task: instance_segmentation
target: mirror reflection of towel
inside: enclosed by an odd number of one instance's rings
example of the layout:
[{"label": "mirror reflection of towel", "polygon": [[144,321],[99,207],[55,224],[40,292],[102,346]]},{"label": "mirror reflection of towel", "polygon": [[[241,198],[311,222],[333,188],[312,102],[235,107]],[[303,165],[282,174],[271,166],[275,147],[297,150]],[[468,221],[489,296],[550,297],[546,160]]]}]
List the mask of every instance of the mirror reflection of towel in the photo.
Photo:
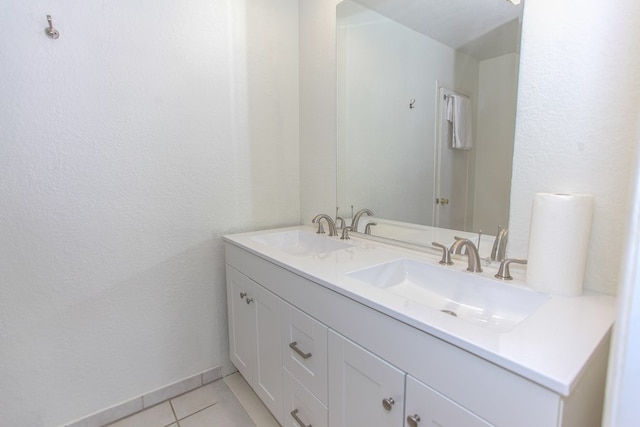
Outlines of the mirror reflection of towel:
[{"label": "mirror reflection of towel", "polygon": [[447,120],[452,123],[452,133],[451,148],[463,150],[469,150],[473,147],[472,140],[472,126],[471,103],[469,99],[465,97],[457,95],[450,95],[447,97],[446,114]]}]

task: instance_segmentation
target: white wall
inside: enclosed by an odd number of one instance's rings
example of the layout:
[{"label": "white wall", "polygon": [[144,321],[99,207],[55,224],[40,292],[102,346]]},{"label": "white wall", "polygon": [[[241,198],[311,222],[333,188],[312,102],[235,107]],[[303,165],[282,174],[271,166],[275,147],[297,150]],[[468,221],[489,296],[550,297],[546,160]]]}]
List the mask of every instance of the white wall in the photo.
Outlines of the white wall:
[{"label": "white wall", "polygon": [[511,53],[479,62],[479,79],[478,112],[475,163],[474,219],[473,230],[482,230],[486,233],[496,235],[498,225],[507,226],[510,193],[515,126],[519,55],[515,53]]},{"label": "white wall", "polygon": [[[64,2],[0,0],[0,195],[0,424],[16,426],[56,426],[218,365],[228,369],[222,234],[245,229],[298,223],[300,206],[298,132],[298,0],[248,0],[246,10],[242,1],[68,1]],[[45,37],[46,13],[51,15],[62,36],[56,42]]]},{"label": "white wall", "polygon": [[[338,54],[338,150],[338,182],[342,183],[338,189],[338,202],[343,216],[350,216],[350,206],[354,204],[355,210],[370,207],[378,216],[406,222],[433,225],[435,135],[437,83],[470,96],[475,105],[478,89],[478,61],[468,55],[456,52],[452,49],[354,2],[344,2],[340,4],[341,16],[338,23],[340,43]],[[414,109],[409,108],[410,99],[415,99]]]}]

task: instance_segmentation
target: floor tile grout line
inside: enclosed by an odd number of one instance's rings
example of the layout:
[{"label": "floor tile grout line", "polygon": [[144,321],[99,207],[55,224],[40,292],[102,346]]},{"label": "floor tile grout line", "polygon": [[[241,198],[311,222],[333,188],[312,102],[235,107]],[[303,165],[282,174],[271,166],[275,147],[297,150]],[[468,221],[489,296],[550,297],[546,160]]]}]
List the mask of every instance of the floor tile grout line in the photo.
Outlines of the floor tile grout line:
[{"label": "floor tile grout line", "polygon": [[[169,399],[169,404],[171,408],[174,418],[175,422],[177,423],[177,427],[180,427],[179,421],[174,408],[173,406],[172,399]],[[173,424],[172,422],[171,424]]]},{"label": "floor tile grout line", "polygon": [[[127,416],[104,426],[107,427],[114,423],[118,422],[124,419],[146,411],[152,408],[168,403],[175,419],[165,426],[166,427],[171,426],[175,424],[180,427],[180,421],[183,421],[191,416],[203,411],[223,402],[223,400],[218,400],[194,412],[180,418],[179,419],[172,401],[186,395],[198,389],[206,386],[217,381],[222,381],[228,387],[223,377],[213,381],[182,393],[173,397],[157,403],[133,414]],[[238,402],[238,398],[233,391],[228,389]],[[243,407],[242,403],[239,404]]]},{"label": "floor tile grout line", "polygon": [[213,403],[194,412],[190,414],[185,416],[177,421],[179,424],[179,422],[184,420],[187,418],[191,417],[191,416],[201,412],[216,405],[221,402],[218,401]]}]

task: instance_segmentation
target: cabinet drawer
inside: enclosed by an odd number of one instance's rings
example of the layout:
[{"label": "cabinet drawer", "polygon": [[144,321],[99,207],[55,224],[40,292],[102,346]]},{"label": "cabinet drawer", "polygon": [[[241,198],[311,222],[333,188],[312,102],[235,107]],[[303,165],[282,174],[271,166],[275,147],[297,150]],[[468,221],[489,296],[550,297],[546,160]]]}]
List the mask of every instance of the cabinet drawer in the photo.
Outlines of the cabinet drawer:
[{"label": "cabinet drawer", "polygon": [[490,427],[491,425],[467,410],[448,399],[424,384],[407,375],[406,382],[405,411],[405,427],[457,427],[461,426],[470,427]]},{"label": "cabinet drawer", "polygon": [[282,332],[281,337],[282,343],[283,365],[300,383],[314,394],[323,404],[327,404],[327,327],[289,304],[282,300],[281,317]]},{"label": "cabinet drawer", "polygon": [[284,382],[284,427],[328,427],[328,411],[325,405],[321,402],[308,390],[296,380],[290,372],[283,368]]}]

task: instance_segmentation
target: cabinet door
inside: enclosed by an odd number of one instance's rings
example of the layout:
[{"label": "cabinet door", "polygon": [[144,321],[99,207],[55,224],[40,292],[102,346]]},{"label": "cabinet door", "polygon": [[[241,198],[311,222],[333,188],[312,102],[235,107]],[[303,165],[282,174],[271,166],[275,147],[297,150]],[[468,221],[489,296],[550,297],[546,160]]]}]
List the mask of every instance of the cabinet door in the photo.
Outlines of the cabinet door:
[{"label": "cabinet door", "polygon": [[489,424],[464,408],[458,405],[424,384],[409,376],[407,376],[406,392],[405,427],[491,427]]},{"label": "cabinet door", "polygon": [[250,305],[254,305],[255,309],[256,347],[256,368],[254,372],[254,390],[281,425],[283,421],[283,380],[281,348],[280,304],[281,300],[276,296],[261,286],[256,285],[253,291],[253,300]]},{"label": "cabinet door", "polygon": [[329,335],[329,427],[340,427],[363,426],[372,427],[401,426],[403,421],[404,393],[404,373],[363,348],[330,330]]},{"label": "cabinet door", "polygon": [[273,415],[282,424],[283,419],[282,382],[282,362],[280,342],[280,299],[276,296],[232,267],[227,265],[227,292],[230,339],[230,359]]},{"label": "cabinet door", "polygon": [[256,345],[255,310],[252,305],[246,303],[248,295],[253,292],[254,284],[245,276],[233,268],[226,265],[229,332],[230,358],[235,367],[239,370],[245,379],[251,384],[253,376],[253,370],[256,364],[256,353],[255,349]]},{"label": "cabinet door", "polygon": [[282,337],[283,365],[301,384],[312,392],[323,404],[327,405],[327,327],[289,304],[282,300]]}]

